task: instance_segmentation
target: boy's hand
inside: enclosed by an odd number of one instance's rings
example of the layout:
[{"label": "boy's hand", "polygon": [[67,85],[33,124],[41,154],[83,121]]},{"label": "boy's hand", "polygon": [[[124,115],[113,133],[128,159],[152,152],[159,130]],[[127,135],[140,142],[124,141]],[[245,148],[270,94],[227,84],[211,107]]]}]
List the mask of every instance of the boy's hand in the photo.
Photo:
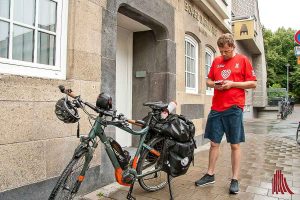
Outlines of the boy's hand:
[{"label": "boy's hand", "polygon": [[223,86],[222,85],[224,84],[223,80],[219,80],[221,81],[214,81],[214,89],[221,90],[223,90]]},{"label": "boy's hand", "polygon": [[222,86],[223,90],[229,89],[233,87],[234,83],[233,81],[229,80],[224,80]]}]

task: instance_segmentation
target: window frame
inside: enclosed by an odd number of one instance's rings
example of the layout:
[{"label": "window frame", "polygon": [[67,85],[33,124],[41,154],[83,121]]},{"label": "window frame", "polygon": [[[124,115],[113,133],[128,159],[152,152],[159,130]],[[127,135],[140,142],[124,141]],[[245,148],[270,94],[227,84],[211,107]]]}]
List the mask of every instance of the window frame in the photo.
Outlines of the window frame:
[{"label": "window frame", "polygon": [[[185,35],[185,41],[184,45],[185,51],[185,58],[184,56],[185,64],[185,85],[186,93],[194,94],[198,94],[198,87],[199,77],[198,72],[199,64],[198,66],[199,60],[199,53],[198,55],[199,46],[198,42],[191,36],[189,35]],[[195,49],[195,59],[194,57],[195,63],[195,88],[191,87],[187,87],[187,72],[188,74],[187,67],[187,59],[186,59],[188,55],[186,53],[186,44],[187,42],[193,45]],[[190,71],[189,73],[191,73]]]},{"label": "window frame", "polygon": [[[14,12],[14,0],[10,0],[10,4],[9,19],[3,18],[5,17],[0,17],[0,20],[9,23],[9,49],[8,58],[4,58],[0,57],[0,73],[4,74],[8,74],[30,76],[43,78],[58,79],[66,80],[66,76],[67,52],[67,46],[68,6],[68,0],[49,0],[57,3],[56,22],[56,31],[54,32],[39,28],[38,24],[39,4],[40,0],[36,0],[35,7],[35,25],[33,26],[29,25],[19,22],[13,20]],[[13,26],[15,25],[23,27],[33,29],[34,33],[34,57],[33,62],[21,61],[12,59],[13,33]],[[43,33],[54,35],[55,32],[55,65],[49,65],[37,63],[37,51],[38,35],[39,31]]]},{"label": "window frame", "polygon": [[[214,59],[215,55],[214,51],[209,47],[206,47],[205,50],[205,77],[207,81],[208,77],[208,74],[211,67],[211,65]],[[205,83],[206,91],[206,95],[213,95],[214,91],[214,88],[211,88],[207,86],[206,85]],[[209,54],[210,56],[211,57],[209,71],[207,68],[208,64],[207,66],[206,54]]]}]

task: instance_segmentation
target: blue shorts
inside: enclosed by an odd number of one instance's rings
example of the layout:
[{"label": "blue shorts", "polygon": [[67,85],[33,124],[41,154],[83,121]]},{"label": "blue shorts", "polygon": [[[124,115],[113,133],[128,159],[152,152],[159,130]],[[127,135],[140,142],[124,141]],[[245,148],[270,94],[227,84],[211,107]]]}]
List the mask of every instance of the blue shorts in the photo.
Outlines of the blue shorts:
[{"label": "blue shorts", "polygon": [[241,142],[245,142],[245,136],[243,122],[243,113],[242,109],[237,106],[232,106],[232,107],[224,111],[220,112],[212,110],[210,112],[208,116],[204,137],[209,139],[213,142],[216,143],[220,143],[225,132],[226,136],[227,142],[233,144],[237,144]]}]

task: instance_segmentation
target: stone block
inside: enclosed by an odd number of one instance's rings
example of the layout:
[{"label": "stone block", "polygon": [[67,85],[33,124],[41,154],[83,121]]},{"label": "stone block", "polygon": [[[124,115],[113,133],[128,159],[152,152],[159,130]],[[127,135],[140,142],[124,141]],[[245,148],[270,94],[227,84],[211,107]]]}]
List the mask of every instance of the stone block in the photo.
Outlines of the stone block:
[{"label": "stone block", "polygon": [[194,124],[196,129],[195,136],[202,135],[204,133],[203,126],[203,120],[201,119],[196,119],[192,120]]},{"label": "stone block", "polygon": [[38,78],[16,76],[0,75],[0,100],[9,101],[55,101],[61,97],[61,93],[59,92],[58,85],[64,85],[67,87],[71,85],[71,82],[67,81],[59,80],[50,80]]},{"label": "stone block", "polygon": [[76,147],[79,143],[79,139],[73,136],[72,137],[56,138],[45,141],[45,149],[46,169],[46,176],[47,178],[51,178],[59,175],[62,171],[67,165],[71,159],[74,151]]},{"label": "stone block", "polygon": [[100,81],[101,58],[101,56],[96,54],[88,53],[80,51],[75,51],[69,50],[68,53],[70,54],[68,58],[69,59],[70,69],[70,76],[69,78],[81,80],[94,81]]},{"label": "stone block", "polygon": [[204,104],[181,104],[181,114],[185,115],[186,116],[188,117],[186,118],[192,119],[196,119],[203,118],[204,116]]},{"label": "stone block", "polygon": [[0,134],[0,144],[5,144],[19,142],[33,141],[56,137],[64,137],[74,135],[73,129],[75,129],[75,124],[66,124],[58,120],[54,112],[55,102],[6,102],[0,101],[0,112],[3,113],[0,117],[0,125],[1,129]]},{"label": "stone block", "polygon": [[107,0],[89,0],[89,2],[91,2],[104,8],[106,8],[107,2]]},{"label": "stone block", "polygon": [[1,179],[0,188],[0,192],[6,190],[37,182],[42,180],[46,178],[46,174],[45,149],[45,143],[40,141],[38,142],[16,143],[17,144],[0,145],[1,164],[0,173],[0,181]]},{"label": "stone block", "polygon": [[[116,76],[116,60],[112,60],[104,57],[102,57],[101,64],[102,62],[101,69],[101,92],[106,92],[108,93],[112,96],[113,100],[116,99],[115,98],[115,94]],[[115,101],[114,101],[113,102],[113,105],[115,105]]]},{"label": "stone block", "polygon": [[116,56],[116,52],[117,32],[117,18],[116,14],[110,12],[106,10],[103,10],[102,13],[102,22],[103,28],[102,26],[101,41],[101,47],[102,45],[101,51],[101,55],[107,58],[115,60]]},{"label": "stone block", "polygon": [[81,84],[80,91],[81,97],[86,101],[92,103],[94,105],[95,105],[98,94],[100,94],[101,90],[100,89],[100,82],[94,81],[80,81],[80,86]]},{"label": "stone block", "polygon": [[74,50],[89,53],[100,55],[101,53],[101,37],[102,15],[102,8],[101,6],[90,1],[76,1],[75,6],[72,10],[70,15],[75,18],[69,23],[74,23],[74,25],[70,25],[71,30],[69,35],[73,35],[73,41],[69,41],[74,44],[73,45]]}]

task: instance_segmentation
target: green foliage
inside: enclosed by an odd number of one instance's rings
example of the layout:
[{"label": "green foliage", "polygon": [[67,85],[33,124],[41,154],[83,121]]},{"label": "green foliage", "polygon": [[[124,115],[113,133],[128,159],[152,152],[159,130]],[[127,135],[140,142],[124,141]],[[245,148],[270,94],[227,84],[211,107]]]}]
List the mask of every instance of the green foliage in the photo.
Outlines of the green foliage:
[{"label": "green foliage", "polygon": [[297,60],[294,54],[294,35],[296,31],[290,28],[286,29],[282,27],[273,32],[271,30],[263,28],[263,32],[265,53],[267,65],[267,74],[268,72],[267,85],[270,87],[275,85],[273,84],[277,84],[281,87],[286,88],[287,76],[287,71],[286,64],[288,63],[290,64],[289,71],[289,91],[290,95],[297,96],[295,97],[300,98],[300,67],[297,63]]},{"label": "green foliage", "polygon": [[279,98],[287,96],[286,95],[286,90],[285,88],[281,88],[280,84],[274,83],[276,84],[274,84],[268,88],[268,98],[271,99],[275,99]]},{"label": "green foliage", "polygon": [[291,82],[293,86],[294,86],[291,94],[293,95],[291,96],[295,96],[298,100],[300,97],[300,67],[299,65],[297,66],[296,67],[295,71],[291,73]]},{"label": "green foliage", "polygon": [[96,195],[100,198],[104,196],[104,193],[102,192],[100,192]]}]

